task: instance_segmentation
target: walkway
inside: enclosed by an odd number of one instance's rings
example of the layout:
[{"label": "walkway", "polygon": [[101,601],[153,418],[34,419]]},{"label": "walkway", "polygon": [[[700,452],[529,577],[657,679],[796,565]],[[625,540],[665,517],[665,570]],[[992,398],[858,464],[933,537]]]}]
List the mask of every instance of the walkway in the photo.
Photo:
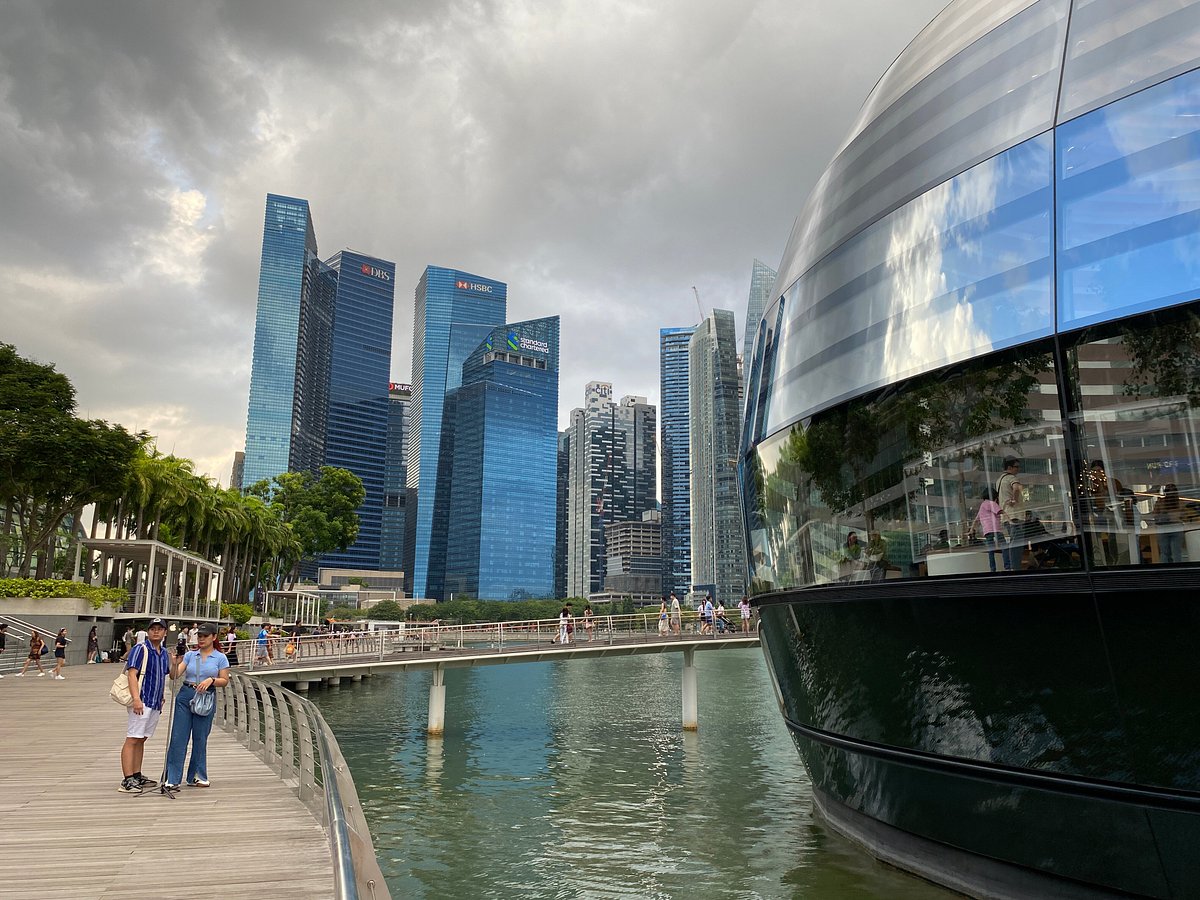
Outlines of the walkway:
[{"label": "walkway", "polygon": [[[166,897],[279,898],[327,898],[332,895],[333,874],[327,837],[309,811],[263,762],[218,726],[209,740],[210,789],[184,788],[173,801],[152,790],[138,796],[117,793],[126,712],[107,698],[108,688],[119,669],[111,665],[69,667],[65,682],[28,676],[0,680],[0,897],[135,900]],[[147,743],[145,773],[157,779],[163,766],[168,725],[165,712],[157,734]]]}]

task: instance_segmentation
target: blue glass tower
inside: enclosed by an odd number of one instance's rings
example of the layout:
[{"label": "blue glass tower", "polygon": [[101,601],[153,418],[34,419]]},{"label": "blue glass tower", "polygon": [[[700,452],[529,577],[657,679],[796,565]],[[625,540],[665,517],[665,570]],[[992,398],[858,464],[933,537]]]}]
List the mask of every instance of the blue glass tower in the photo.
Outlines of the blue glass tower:
[{"label": "blue glass tower", "polygon": [[305,200],[269,194],[266,201],[242,484],[247,486],[289,470],[315,469],[322,464],[327,413],[331,330],[337,275],[317,259],[317,246],[309,206]]},{"label": "blue glass tower", "polygon": [[446,395],[446,424],[453,422],[453,440],[442,443],[451,456],[448,513],[454,532],[446,547],[445,598],[460,596],[489,599],[518,599],[552,597],[554,592],[558,450],[557,424],[559,332],[558,316],[501,326],[492,330],[463,364],[462,385]]},{"label": "blue glass tower", "polygon": [[751,282],[748,298],[743,337],[743,359],[748,361],[752,358],[755,338],[759,323],[766,309],[777,272],[772,268],[756,258],[753,262]]},{"label": "blue glass tower", "polygon": [[660,328],[660,388],[662,495],[661,503],[664,591],[675,591],[681,598],[689,591],[692,582],[691,544],[689,443],[690,439],[689,378],[689,343],[696,327]]},{"label": "blue glass tower", "polygon": [[[389,399],[384,478],[384,487],[380,549],[380,568],[384,570],[401,570],[404,564],[403,556],[406,521],[406,476],[405,435],[408,423],[411,388],[408,384],[389,384]],[[406,572],[406,583],[411,574]],[[406,591],[411,586],[406,584]]]},{"label": "blue glass tower", "polygon": [[320,566],[368,569],[378,569],[387,439],[388,395],[395,274],[395,263],[344,249],[326,262],[338,276],[332,335],[327,428],[325,439],[325,464],[349,470],[362,479],[367,496],[359,510],[359,532],[357,542],[346,550],[321,556]]},{"label": "blue glass tower", "polygon": [[428,266],[422,276],[415,294],[412,410],[407,472],[409,499],[412,558],[406,560],[405,570],[413,573],[413,596],[420,597],[439,596],[445,548],[445,534],[434,534],[434,502],[438,480],[438,460],[442,439],[445,393],[461,385],[463,363],[493,328],[504,323],[506,316],[506,284],[453,269]]}]

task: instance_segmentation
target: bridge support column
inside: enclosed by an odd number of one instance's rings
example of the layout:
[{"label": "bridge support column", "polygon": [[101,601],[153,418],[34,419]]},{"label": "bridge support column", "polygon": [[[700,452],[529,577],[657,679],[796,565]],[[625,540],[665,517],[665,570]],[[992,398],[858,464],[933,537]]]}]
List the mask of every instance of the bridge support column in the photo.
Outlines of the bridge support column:
[{"label": "bridge support column", "polygon": [[298,681],[293,684],[293,689],[298,692],[307,692],[310,686],[308,681]]},{"label": "bridge support column", "polygon": [[427,734],[432,735],[442,735],[444,731],[445,699],[444,668],[440,664],[433,667],[430,689]]},{"label": "bridge support column", "polygon": [[697,675],[694,663],[695,649],[684,649],[683,654],[684,659],[682,673],[682,726],[684,731],[694,731],[698,730]]},{"label": "bridge support column", "polygon": [[326,687],[332,687],[339,686],[341,679],[339,676],[332,676],[325,679],[324,680]]},{"label": "bridge support column", "polygon": [[363,677],[362,674],[357,674],[350,676],[352,682],[361,682]]}]

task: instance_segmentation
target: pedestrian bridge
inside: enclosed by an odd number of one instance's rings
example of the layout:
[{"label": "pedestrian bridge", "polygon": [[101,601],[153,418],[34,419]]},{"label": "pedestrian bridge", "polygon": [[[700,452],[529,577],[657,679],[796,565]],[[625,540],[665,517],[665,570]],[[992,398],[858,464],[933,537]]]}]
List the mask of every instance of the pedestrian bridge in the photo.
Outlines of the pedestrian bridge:
[{"label": "pedestrian bridge", "polygon": [[663,631],[658,614],[597,616],[589,625],[575,618],[575,630],[564,643],[559,619],[467,625],[443,625],[439,623],[403,623],[361,631],[272,638],[265,647],[255,640],[237,642],[238,660],[257,677],[307,691],[314,682],[335,685],[346,679],[354,680],[400,670],[431,670],[428,733],[437,735],[445,730],[445,669],[517,663],[677,652],[684,654],[681,690],[683,729],[694,730],[698,727],[695,652],[759,647],[758,634],[702,625],[692,612]]}]

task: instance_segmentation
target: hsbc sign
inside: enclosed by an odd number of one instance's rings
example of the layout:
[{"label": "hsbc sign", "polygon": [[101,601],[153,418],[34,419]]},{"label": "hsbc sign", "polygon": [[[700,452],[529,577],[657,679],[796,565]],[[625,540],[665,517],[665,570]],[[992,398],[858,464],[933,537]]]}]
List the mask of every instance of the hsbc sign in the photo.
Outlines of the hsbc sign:
[{"label": "hsbc sign", "polygon": [[460,290],[467,290],[487,294],[491,294],[493,290],[492,285],[481,284],[458,279],[456,282],[456,288]]},{"label": "hsbc sign", "polygon": [[361,266],[361,273],[384,281],[391,281],[391,274],[385,270],[376,268],[364,263]]}]

